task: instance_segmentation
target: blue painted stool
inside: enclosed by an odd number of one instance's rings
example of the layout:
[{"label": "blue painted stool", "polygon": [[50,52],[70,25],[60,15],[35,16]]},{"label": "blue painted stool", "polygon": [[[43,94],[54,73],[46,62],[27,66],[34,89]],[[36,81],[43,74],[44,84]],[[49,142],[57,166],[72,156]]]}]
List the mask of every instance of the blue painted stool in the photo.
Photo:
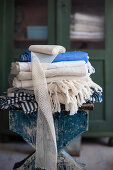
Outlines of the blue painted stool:
[{"label": "blue painted stool", "polygon": [[[55,129],[56,133],[57,145],[58,152],[57,167],[58,170],[86,170],[85,164],[83,164],[79,163],[68,154],[64,149],[64,147],[70,143],[73,139],[82,133],[86,131],[87,131],[88,125],[88,115],[87,111],[83,110],[79,110],[75,115],[70,116],[69,113],[70,112],[63,111],[59,113],[55,113],[53,117],[54,119]],[[36,136],[37,116],[37,112],[36,112],[32,114],[24,114],[24,112],[15,110],[11,110],[9,114],[9,120],[10,130],[17,133],[22,136],[25,141],[28,142],[35,150],[36,142]],[[15,164],[14,169],[20,170],[28,170],[28,169],[32,170],[36,170],[35,165],[35,151],[34,153],[28,156],[27,158],[20,162]]]}]

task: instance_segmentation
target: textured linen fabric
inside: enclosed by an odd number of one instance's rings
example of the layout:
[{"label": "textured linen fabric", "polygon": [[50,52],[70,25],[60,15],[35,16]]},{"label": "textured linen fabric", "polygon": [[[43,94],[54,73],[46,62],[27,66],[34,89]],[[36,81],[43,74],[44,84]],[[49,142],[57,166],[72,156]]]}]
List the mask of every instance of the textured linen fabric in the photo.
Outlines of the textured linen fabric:
[{"label": "textured linen fabric", "polygon": [[[36,153],[36,160],[35,165],[37,169],[39,167],[43,169],[54,170],[52,169],[56,170],[57,168],[57,153],[56,136],[55,131],[54,124],[51,107],[49,97],[48,91],[47,84],[44,71],[37,56],[36,57],[35,53],[31,52],[32,60],[32,74],[34,91],[35,97],[38,104],[38,111],[39,115],[37,121],[37,128]],[[38,150],[38,148],[41,148],[41,151],[45,150],[45,152],[41,152],[41,154]],[[44,135],[45,131],[47,133],[45,137]],[[46,141],[48,141],[49,138],[49,143]],[[46,144],[48,143],[48,145]],[[45,122],[42,122],[43,121]]]}]

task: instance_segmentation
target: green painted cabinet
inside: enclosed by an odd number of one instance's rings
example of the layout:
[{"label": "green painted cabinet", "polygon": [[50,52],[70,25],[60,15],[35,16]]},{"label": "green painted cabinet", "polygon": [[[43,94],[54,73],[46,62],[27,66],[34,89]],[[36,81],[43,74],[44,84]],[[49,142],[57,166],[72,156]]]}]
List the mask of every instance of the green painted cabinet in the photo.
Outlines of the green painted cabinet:
[{"label": "green painted cabinet", "polygon": [[[112,103],[113,89],[112,91],[113,83],[113,78],[112,76],[113,72],[113,68],[112,64],[113,60],[113,11],[113,1],[111,0],[104,0],[106,1],[99,0],[101,1],[97,1],[97,6],[98,7],[96,12],[100,10],[98,6],[103,4],[103,9],[101,8],[103,10],[104,14],[104,43],[100,43],[94,39],[94,43],[93,45],[91,40],[89,43],[91,45],[92,49],[86,47],[88,40],[81,40],[83,41],[76,39],[75,42],[79,44],[81,43],[79,42],[85,41],[85,42],[84,46],[79,46],[83,48],[79,48],[80,49],[84,51],[87,51],[90,57],[90,60],[92,64],[95,68],[96,70],[96,74],[92,75],[93,80],[102,86],[103,90],[103,102],[100,104],[95,104],[95,106],[94,111],[89,114],[90,121],[89,122],[89,130],[87,134],[86,132],[86,136],[94,137],[101,136],[106,136],[113,137],[113,118]],[[72,11],[73,6],[72,1],[64,1],[60,0],[58,1],[57,2],[57,33],[60,33],[57,37],[57,41],[58,45],[59,43],[67,47],[67,49],[71,50],[70,31],[70,24],[71,22],[70,15]],[[96,1],[92,0],[93,1],[84,1],[80,0],[80,1],[75,0],[74,2],[76,7],[77,5],[83,12],[84,14],[84,9],[86,9],[86,14],[89,6],[89,11],[92,12],[95,7],[95,3]],[[77,47],[76,45],[74,50],[78,50],[78,46]],[[76,8],[76,9],[79,15],[80,11]],[[79,5],[81,4],[80,3],[85,5],[83,7]],[[83,4],[87,2],[89,4]]]},{"label": "green painted cabinet", "polygon": [[[94,111],[89,114],[90,121],[89,122],[89,131],[85,136],[108,136],[113,137],[113,122],[112,103],[113,89],[112,91],[113,83],[113,78],[112,76],[113,72],[113,68],[112,64],[113,60],[113,46],[112,48],[113,40],[113,0],[104,0],[106,1],[100,0],[97,4],[97,14],[99,12],[104,12],[104,38],[102,42],[94,40],[90,40],[90,41],[86,38],[85,40],[73,39],[70,40],[70,27],[72,15],[75,16],[73,10],[75,4],[75,12],[80,13],[79,8],[83,11],[81,12],[84,13],[85,9],[90,9],[91,13],[95,7],[95,0],[90,1],[88,0],[83,3],[83,0],[78,0],[80,1],[74,0],[43,0],[44,2],[38,5],[43,5],[43,3],[47,5],[45,11],[46,11],[46,15],[43,14],[42,16],[46,16],[46,23],[42,18],[43,25],[39,24],[38,26],[44,26],[45,22],[48,29],[48,39],[44,40],[34,40],[33,38],[29,39],[27,29],[24,24],[22,28],[20,23],[26,20],[27,26],[31,26],[29,25],[30,15],[28,20],[26,19],[23,11],[28,7],[25,4],[21,10],[18,4],[20,3],[20,7],[23,2],[27,3],[31,3],[31,0],[1,0],[0,3],[0,77],[1,81],[0,86],[0,92],[4,91],[8,86],[8,76],[10,69],[10,64],[14,59],[12,58],[17,58],[20,52],[24,51],[24,45],[30,45],[26,42],[33,43],[38,43],[59,44],[65,46],[69,50],[80,50],[87,51],[89,54],[91,63],[96,68],[96,74],[92,75],[93,80],[99,84],[103,87],[103,102],[100,104],[96,103]],[[39,3],[39,0],[34,0],[34,7]],[[99,5],[103,5],[102,11],[99,11]],[[31,23],[31,25],[36,26],[34,19]],[[0,120],[5,118],[5,113]],[[83,8],[80,4],[84,4]],[[28,9],[28,11],[31,10],[32,12],[32,9]],[[23,42],[23,48],[21,47]],[[21,48],[18,48],[20,44]],[[4,122],[4,128],[5,126],[5,120]],[[25,31],[20,31],[23,29]],[[88,7],[92,6],[92,8]],[[34,15],[36,11],[35,9]],[[15,36],[16,30],[17,32]],[[38,15],[35,16],[39,17]],[[29,7],[32,8],[32,6]]]},{"label": "green painted cabinet", "polygon": [[[55,10],[55,1],[53,0],[33,0],[35,1],[29,0],[0,0],[0,94],[5,91],[8,87],[8,76],[10,72],[11,62],[17,60],[21,52],[27,50],[30,44],[55,44],[56,32],[55,34],[56,29]],[[1,111],[0,114],[0,131],[4,131],[4,130],[8,129],[8,112],[4,111],[5,112]],[[34,30],[39,31],[40,31],[39,37],[36,38],[32,37],[33,35]],[[44,38],[42,30],[44,29],[48,29],[48,33]],[[31,36],[30,31],[32,31],[32,35]],[[37,32],[35,33],[38,36]]]}]

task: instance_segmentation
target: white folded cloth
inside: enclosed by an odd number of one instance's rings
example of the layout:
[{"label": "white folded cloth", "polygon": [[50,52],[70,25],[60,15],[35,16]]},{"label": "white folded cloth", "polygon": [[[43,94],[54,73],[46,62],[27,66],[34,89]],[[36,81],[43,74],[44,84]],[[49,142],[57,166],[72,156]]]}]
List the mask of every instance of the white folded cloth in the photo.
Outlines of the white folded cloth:
[{"label": "white folded cloth", "polygon": [[72,15],[71,16],[70,34],[70,38],[73,39],[87,39],[91,40],[89,39],[103,40],[104,38],[104,17],[102,16],[90,15],[86,13],[77,13],[79,12],[76,13]]},{"label": "white folded cloth", "polygon": [[74,15],[71,15],[71,20],[72,18],[73,23],[77,23],[88,24],[86,25],[90,24],[96,26],[94,25],[100,26],[104,25],[104,17],[102,16],[90,15],[86,13],[77,13],[79,12],[75,13]]},{"label": "white folded cloth", "polygon": [[71,31],[70,34],[70,38],[73,39],[77,38],[76,39],[78,38],[79,39],[94,39],[99,40],[104,38],[104,33],[102,32],[79,32]]},{"label": "white folded cloth", "polygon": [[79,24],[75,23],[77,24],[70,25],[70,29],[71,31],[80,32],[103,32],[104,31],[104,27],[97,26],[91,25],[86,24],[88,25],[85,24],[81,24],[83,23]]}]

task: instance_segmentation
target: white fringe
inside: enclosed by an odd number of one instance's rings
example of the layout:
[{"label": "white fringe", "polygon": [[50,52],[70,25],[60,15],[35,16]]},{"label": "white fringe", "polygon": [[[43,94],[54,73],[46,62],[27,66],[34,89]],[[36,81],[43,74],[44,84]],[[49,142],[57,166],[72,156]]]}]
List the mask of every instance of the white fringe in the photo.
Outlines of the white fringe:
[{"label": "white fringe", "polygon": [[91,96],[93,91],[92,91],[91,87],[95,89],[96,90],[101,90],[102,92],[102,88],[91,80],[91,78],[89,78],[88,81],[79,80],[73,81],[75,80],[67,80],[55,81],[48,84],[48,89],[50,100],[51,105],[52,109],[52,113],[56,112],[60,112],[61,110],[61,104],[63,104],[65,105],[65,109],[66,111],[70,111],[70,115],[77,113],[79,107],[81,107],[83,103],[86,103],[86,100],[90,100],[90,96]]}]

